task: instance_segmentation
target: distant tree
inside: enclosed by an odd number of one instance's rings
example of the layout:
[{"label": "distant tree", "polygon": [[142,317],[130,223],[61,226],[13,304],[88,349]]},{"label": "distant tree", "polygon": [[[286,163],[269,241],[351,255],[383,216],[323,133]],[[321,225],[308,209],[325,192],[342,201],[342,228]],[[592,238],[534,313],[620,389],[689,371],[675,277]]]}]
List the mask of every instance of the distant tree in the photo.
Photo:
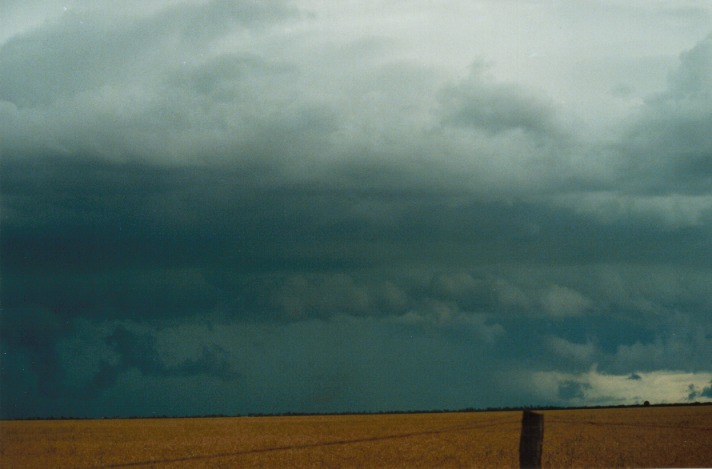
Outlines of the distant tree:
[{"label": "distant tree", "polygon": [[650,402],[646,400],[645,402],[644,400],[643,406],[650,406]]}]

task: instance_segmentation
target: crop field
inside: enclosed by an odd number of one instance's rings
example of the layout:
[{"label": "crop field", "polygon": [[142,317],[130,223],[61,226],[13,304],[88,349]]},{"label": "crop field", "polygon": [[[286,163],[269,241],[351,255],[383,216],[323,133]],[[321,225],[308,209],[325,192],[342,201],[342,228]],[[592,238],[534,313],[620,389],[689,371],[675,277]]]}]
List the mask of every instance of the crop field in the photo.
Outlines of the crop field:
[{"label": "crop field", "polygon": [[[0,421],[0,465],[4,468],[55,467],[427,467],[518,467],[518,451],[522,412],[488,412],[212,418],[85,420]],[[545,467],[712,467],[712,406],[682,406],[542,411],[545,427],[542,463]]]}]

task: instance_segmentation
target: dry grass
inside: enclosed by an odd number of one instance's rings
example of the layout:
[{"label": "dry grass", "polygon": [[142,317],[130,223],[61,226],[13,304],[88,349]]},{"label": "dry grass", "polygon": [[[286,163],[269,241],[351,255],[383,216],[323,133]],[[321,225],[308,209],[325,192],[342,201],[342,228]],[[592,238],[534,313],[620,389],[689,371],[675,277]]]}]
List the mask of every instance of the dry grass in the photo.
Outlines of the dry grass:
[{"label": "dry grass", "polygon": [[543,467],[712,467],[712,406],[688,406],[684,407],[663,407],[562,411],[545,411],[545,436],[542,463]]},{"label": "dry grass", "polygon": [[[0,421],[0,461],[3,468],[51,467],[399,467],[517,467],[521,412],[472,413],[218,418],[55,421]],[[687,407],[545,411],[545,435],[543,463],[545,467],[704,467],[712,463],[712,406]]]}]

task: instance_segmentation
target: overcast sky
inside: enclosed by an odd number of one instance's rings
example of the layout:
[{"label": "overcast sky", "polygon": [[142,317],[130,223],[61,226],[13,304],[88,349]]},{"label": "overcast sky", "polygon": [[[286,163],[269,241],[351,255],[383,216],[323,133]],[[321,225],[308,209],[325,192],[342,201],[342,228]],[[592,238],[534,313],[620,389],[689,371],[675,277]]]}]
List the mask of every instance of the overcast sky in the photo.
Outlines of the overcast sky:
[{"label": "overcast sky", "polygon": [[588,405],[712,401],[712,4],[707,0],[285,1],[220,0],[92,1],[4,0],[0,6],[0,96],[2,321],[0,326],[0,417],[174,415],[451,409],[530,405]]}]

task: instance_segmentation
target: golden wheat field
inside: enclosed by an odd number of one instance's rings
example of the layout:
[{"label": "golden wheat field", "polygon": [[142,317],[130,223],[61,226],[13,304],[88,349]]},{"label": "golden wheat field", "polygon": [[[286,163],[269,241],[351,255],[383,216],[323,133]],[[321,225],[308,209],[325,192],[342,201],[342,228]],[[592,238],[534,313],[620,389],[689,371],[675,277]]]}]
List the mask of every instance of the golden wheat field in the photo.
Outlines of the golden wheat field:
[{"label": "golden wheat field", "polygon": [[[517,467],[521,411],[447,413],[163,419],[14,421],[0,421],[0,462],[3,468],[86,467],[439,467]],[[712,467],[712,406],[684,406],[542,411],[545,427],[542,463],[545,467]]]}]

